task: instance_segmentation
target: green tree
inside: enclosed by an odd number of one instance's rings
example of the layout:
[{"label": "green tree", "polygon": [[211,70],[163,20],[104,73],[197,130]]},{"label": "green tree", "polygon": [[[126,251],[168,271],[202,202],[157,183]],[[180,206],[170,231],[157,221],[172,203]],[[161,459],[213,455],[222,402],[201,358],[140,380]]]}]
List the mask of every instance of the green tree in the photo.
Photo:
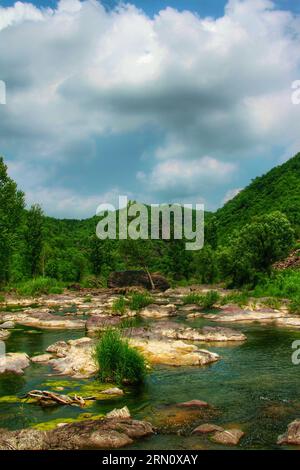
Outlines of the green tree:
[{"label": "green tree", "polygon": [[221,273],[226,277],[230,276],[234,285],[255,284],[262,272],[269,274],[273,263],[285,257],[293,246],[294,242],[294,232],[290,223],[286,216],[278,211],[266,215],[259,217],[253,219],[252,223],[248,224],[237,234],[232,239],[229,248],[222,249],[219,254],[219,264]]},{"label": "green tree", "polygon": [[12,258],[14,253],[17,249],[23,222],[24,210],[24,196],[23,192],[19,191],[15,182],[7,175],[7,166],[5,165],[2,157],[0,157],[0,285],[10,280],[10,267]]},{"label": "green tree", "polygon": [[27,214],[27,228],[26,232],[27,252],[27,257],[30,276],[35,277],[39,275],[44,272],[43,261],[44,237],[44,218],[42,208],[38,205],[32,205],[30,209]]}]

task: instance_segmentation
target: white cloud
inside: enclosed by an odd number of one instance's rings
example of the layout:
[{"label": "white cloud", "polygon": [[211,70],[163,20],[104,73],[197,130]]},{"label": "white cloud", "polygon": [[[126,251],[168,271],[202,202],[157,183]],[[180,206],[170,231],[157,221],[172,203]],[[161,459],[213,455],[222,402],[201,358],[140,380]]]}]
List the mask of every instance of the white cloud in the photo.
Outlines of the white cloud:
[{"label": "white cloud", "polygon": [[[107,12],[97,0],[62,0],[55,9],[40,9],[28,3],[17,2],[12,8],[0,7],[0,69],[7,86],[7,105],[0,108],[0,151],[14,157],[17,162],[25,160],[29,166],[53,165],[62,160],[72,165],[75,147],[80,145],[86,148],[85,158],[97,158],[92,149],[91,141],[107,136],[119,135],[155,126],[163,136],[160,145],[152,153],[152,170],[140,169],[146,175],[137,179],[149,182],[153,191],[182,189],[185,184],[189,193],[195,190],[198,183],[221,185],[230,176],[241,160],[260,154],[270,153],[273,148],[292,146],[299,141],[300,122],[299,118],[300,108],[290,103],[291,83],[300,77],[300,19],[289,12],[276,10],[272,2],[265,0],[229,0],[224,17],[218,18],[201,18],[190,12],[179,12],[171,8],[164,9],[152,19],[132,5],[124,5]],[[35,188],[30,188],[34,200]],[[36,200],[42,194],[36,190]]]},{"label": "white cloud", "polygon": [[227,203],[229,201],[239,194],[242,190],[244,188],[235,188],[227,191],[223,199],[223,204]]}]

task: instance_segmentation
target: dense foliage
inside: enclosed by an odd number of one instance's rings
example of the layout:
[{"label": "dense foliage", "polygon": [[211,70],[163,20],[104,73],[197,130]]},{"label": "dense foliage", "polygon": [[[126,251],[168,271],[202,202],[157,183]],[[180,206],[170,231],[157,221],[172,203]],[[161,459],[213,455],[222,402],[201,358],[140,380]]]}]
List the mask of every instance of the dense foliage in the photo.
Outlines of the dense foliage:
[{"label": "dense foliage", "polygon": [[[171,282],[186,282],[213,283],[222,281],[231,286],[255,286],[265,275],[270,276],[272,264],[285,256],[294,244],[293,230],[298,237],[300,229],[300,154],[283,165],[272,170],[261,178],[257,178],[231,201],[214,214],[205,213],[205,245],[202,250],[191,252],[185,250],[185,240],[176,240],[172,234],[169,240],[99,240],[96,235],[96,228],[99,218],[95,216],[85,220],[60,220],[45,216],[39,206],[34,206],[27,211],[24,207],[24,194],[18,190],[16,185],[9,177],[2,158],[0,162],[0,284],[18,286],[20,291],[34,291],[48,284],[50,289],[58,289],[61,283],[72,285],[77,282],[86,287],[95,287],[106,285],[107,278],[111,271],[129,269],[143,269],[150,274],[157,271],[168,277]],[[43,283],[38,279],[42,277],[49,279]],[[56,282],[52,285],[49,280],[53,278]]]}]

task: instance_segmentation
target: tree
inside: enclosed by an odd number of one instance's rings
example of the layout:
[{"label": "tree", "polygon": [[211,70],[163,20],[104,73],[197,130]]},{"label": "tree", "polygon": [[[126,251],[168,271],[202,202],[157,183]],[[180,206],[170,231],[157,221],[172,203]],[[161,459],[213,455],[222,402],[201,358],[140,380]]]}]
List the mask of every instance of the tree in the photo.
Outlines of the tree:
[{"label": "tree", "polygon": [[155,287],[149,268],[149,266],[157,253],[155,248],[155,244],[151,239],[146,240],[140,239],[135,240],[129,239],[124,240],[120,240],[120,254],[124,257],[126,262],[127,262],[128,266],[135,268],[139,267],[145,270],[148,276],[152,288],[154,291]]},{"label": "tree", "polygon": [[24,196],[23,192],[19,191],[15,182],[7,175],[7,166],[5,165],[2,157],[0,157],[0,285],[10,280],[10,266],[13,254],[16,250],[23,222],[24,213]]},{"label": "tree", "polygon": [[230,276],[234,285],[238,286],[249,283],[254,285],[261,273],[269,273],[273,264],[287,255],[293,246],[294,242],[294,232],[290,223],[286,216],[280,212],[276,211],[266,215],[259,217],[253,219],[252,223],[248,224],[238,233],[233,236],[229,248],[222,249],[219,254],[219,264],[221,273],[225,276]]},{"label": "tree", "polygon": [[27,214],[27,229],[26,233],[27,251],[27,258],[30,276],[34,277],[44,272],[43,261],[44,237],[44,218],[42,208],[38,205],[32,205],[30,209]]}]

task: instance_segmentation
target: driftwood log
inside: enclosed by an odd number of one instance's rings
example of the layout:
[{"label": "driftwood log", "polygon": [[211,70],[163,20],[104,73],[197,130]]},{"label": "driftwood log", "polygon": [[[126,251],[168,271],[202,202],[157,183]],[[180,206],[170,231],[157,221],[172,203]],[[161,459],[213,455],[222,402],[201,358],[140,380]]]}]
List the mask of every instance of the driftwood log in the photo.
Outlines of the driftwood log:
[{"label": "driftwood log", "polygon": [[49,406],[57,404],[62,405],[76,406],[83,407],[85,406],[87,401],[94,400],[97,398],[93,396],[84,398],[75,394],[74,396],[61,395],[54,392],[37,390],[33,390],[28,392],[26,396],[28,398],[32,398],[36,400],[40,404],[43,406]]}]

